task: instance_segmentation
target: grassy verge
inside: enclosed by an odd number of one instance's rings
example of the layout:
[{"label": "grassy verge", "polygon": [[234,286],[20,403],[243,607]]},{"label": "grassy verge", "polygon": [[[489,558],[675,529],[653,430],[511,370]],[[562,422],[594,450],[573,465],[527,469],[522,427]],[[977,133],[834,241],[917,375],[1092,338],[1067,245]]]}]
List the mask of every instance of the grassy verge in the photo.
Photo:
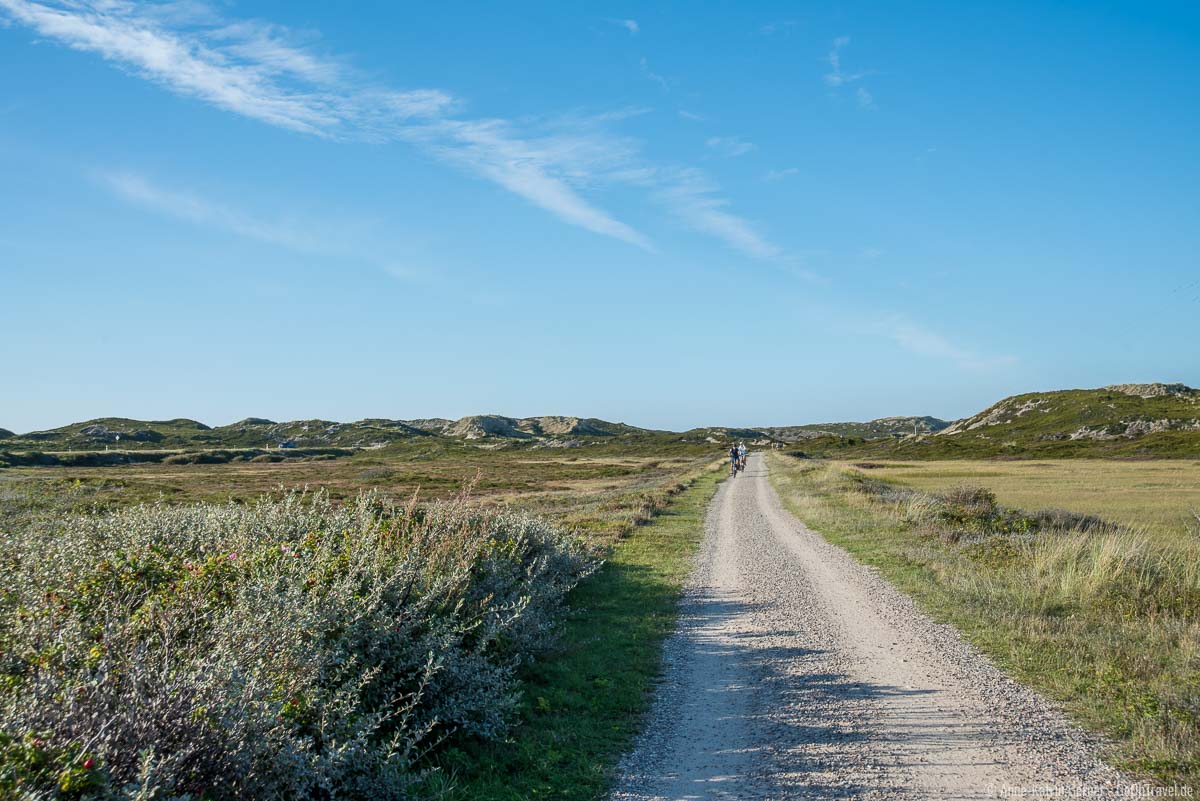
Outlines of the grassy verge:
[{"label": "grassy verge", "polygon": [[891,491],[857,471],[773,454],[770,474],[786,505],[799,518],[880,572],[940,621],[952,623],[1012,676],[1060,701],[1071,717],[1111,738],[1110,760],[1120,767],[1161,782],[1200,786],[1200,627],[1196,613],[1200,603],[1200,543],[1182,531],[1174,544],[1130,530],[1058,513],[1028,515],[994,507],[978,515],[972,507],[978,496],[963,490],[940,497],[908,490]]},{"label": "grassy verge", "polygon": [[460,747],[447,752],[439,762],[454,783],[450,798],[477,801],[524,801],[528,799],[597,799],[607,790],[619,755],[630,746],[651,697],[653,681],[660,669],[661,644],[675,624],[678,594],[692,567],[692,557],[703,536],[704,512],[723,473],[710,470],[673,498],[669,504],[614,547],[604,567],[570,594],[571,618],[566,624],[558,651],[532,665],[526,676],[519,723],[505,741]]}]

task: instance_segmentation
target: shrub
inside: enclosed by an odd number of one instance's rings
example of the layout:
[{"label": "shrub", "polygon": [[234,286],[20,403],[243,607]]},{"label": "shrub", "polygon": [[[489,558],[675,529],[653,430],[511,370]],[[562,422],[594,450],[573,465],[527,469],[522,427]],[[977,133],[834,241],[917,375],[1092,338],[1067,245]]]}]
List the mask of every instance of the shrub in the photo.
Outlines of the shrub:
[{"label": "shrub", "polygon": [[1060,509],[1048,509],[1031,513],[1031,518],[1039,529],[1048,529],[1063,532],[1100,533],[1115,533],[1121,531],[1121,527],[1094,515],[1078,513]]},{"label": "shrub", "polygon": [[936,496],[956,514],[966,517],[985,517],[994,514],[997,509],[997,502],[995,494],[987,488],[969,485],[960,485]]},{"label": "shrub", "polygon": [[325,498],[293,494],[248,505],[145,506],[115,513],[46,517],[5,532],[0,557],[8,579],[0,597],[0,796],[79,798],[407,798],[416,791],[423,753],[449,736],[497,737],[503,733],[518,700],[515,670],[548,642],[566,592],[597,563],[582,543],[535,518],[473,509],[463,499],[422,509],[386,507],[370,493],[339,509]]}]

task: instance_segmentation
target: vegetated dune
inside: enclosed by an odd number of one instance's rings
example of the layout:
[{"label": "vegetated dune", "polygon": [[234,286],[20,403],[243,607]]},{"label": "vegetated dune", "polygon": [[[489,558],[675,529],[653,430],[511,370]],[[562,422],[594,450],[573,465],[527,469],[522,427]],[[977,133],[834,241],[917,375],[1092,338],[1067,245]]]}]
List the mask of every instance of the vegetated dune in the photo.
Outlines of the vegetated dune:
[{"label": "vegetated dune", "polygon": [[951,423],[933,416],[893,416],[862,422],[823,423],[794,426],[776,426],[758,427],[760,431],[771,437],[785,442],[798,441],[824,436],[834,436],[857,437],[870,439],[900,436],[921,433],[935,433],[946,429]]},{"label": "vegetated dune", "polygon": [[1064,439],[1112,439],[1170,430],[1200,430],[1200,392],[1181,384],[1122,384],[1091,390],[1068,390],[1044,393],[1031,393],[1007,398],[971,417],[957,421],[939,433],[953,435],[986,429],[1033,435],[1043,438]]},{"label": "vegetated dune", "polygon": [[353,448],[376,447],[395,441],[428,436],[427,432],[400,421],[377,419],[371,419],[348,423],[317,419],[278,423],[260,418],[248,418],[237,423],[213,429],[214,434],[222,444],[250,447],[267,447],[273,445],[312,447],[349,447]]},{"label": "vegetated dune", "polygon": [[116,444],[126,447],[171,447],[183,445],[199,434],[210,431],[210,427],[197,421],[183,418],[159,421],[143,421],[126,418],[107,417],[89,420],[57,428],[17,435],[12,438],[38,444],[42,447],[69,449],[83,449]]},{"label": "vegetated dune", "polygon": [[497,415],[475,415],[462,418],[444,427],[443,430],[447,435],[467,439],[477,439],[487,437],[504,437],[516,439],[528,439],[538,437],[571,436],[584,436],[607,437],[630,433],[645,433],[649,430],[620,423],[614,423],[594,418],[582,418],[571,416],[544,416],[524,418],[514,418]]},{"label": "vegetated dune", "polygon": [[976,414],[958,421],[935,433],[872,442],[843,438],[810,443],[814,452],[906,458],[1041,457],[1093,456],[1194,458],[1200,456],[1200,392],[1183,384],[1154,383],[1150,384],[1121,384],[1095,389],[1069,390],[1021,394],[1004,399]]},{"label": "vegetated dune", "polygon": [[1115,384],[1099,389],[1028,393],[1006,398],[975,415],[951,423],[933,416],[892,416],[868,421],[756,427],[703,427],[675,434],[592,418],[552,415],[518,418],[494,414],[471,415],[454,420],[435,418],[404,420],[370,418],[348,423],[319,419],[279,422],[253,416],[215,429],[194,420],[142,421],[124,418],[103,418],[21,435],[0,429],[5,451],[157,450],[189,450],[227,448],[330,448],[370,449],[424,437],[443,438],[490,448],[530,443],[548,445],[572,444],[585,436],[595,442],[626,436],[670,436],[672,441],[722,443],[735,439],[760,444],[775,442],[802,443],[813,455],[836,454],[908,458],[935,458],[1093,456],[1200,457],[1200,392],[1181,383]]},{"label": "vegetated dune", "polygon": [[372,418],[349,422],[316,419],[282,422],[252,416],[231,424],[211,428],[194,420],[144,421],[122,418],[104,418],[22,435],[4,431],[5,447],[12,450],[101,450],[115,446],[125,450],[149,450],[233,448],[378,448],[394,442],[423,437],[444,437],[462,440],[528,440],[578,436],[605,438],[628,434],[658,433],[621,423],[571,416],[547,416],[515,418],[498,415],[471,415],[454,421],[438,418],[403,420]]}]

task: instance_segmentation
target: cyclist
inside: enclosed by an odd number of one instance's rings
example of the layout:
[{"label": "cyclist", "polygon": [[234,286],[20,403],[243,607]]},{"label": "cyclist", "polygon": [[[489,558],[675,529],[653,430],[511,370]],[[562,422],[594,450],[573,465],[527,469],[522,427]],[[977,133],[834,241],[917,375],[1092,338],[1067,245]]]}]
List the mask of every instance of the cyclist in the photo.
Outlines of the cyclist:
[{"label": "cyclist", "polygon": [[746,466],[747,448],[743,442],[738,444],[738,455],[741,468],[744,472]]},{"label": "cyclist", "polygon": [[731,445],[729,453],[731,464],[731,476],[736,476],[739,468],[739,452],[736,445]]}]

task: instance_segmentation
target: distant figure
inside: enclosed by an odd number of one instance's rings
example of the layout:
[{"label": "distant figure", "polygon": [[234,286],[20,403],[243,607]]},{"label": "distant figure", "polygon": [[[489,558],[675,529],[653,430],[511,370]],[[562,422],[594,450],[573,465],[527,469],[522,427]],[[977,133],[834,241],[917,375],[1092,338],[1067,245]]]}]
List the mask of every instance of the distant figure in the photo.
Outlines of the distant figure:
[{"label": "distant figure", "polygon": [[736,445],[731,445],[729,452],[731,463],[731,476],[736,476],[739,468],[739,452]]},{"label": "distant figure", "polygon": [[738,444],[738,455],[741,468],[744,472],[746,465],[747,450],[744,442]]}]

